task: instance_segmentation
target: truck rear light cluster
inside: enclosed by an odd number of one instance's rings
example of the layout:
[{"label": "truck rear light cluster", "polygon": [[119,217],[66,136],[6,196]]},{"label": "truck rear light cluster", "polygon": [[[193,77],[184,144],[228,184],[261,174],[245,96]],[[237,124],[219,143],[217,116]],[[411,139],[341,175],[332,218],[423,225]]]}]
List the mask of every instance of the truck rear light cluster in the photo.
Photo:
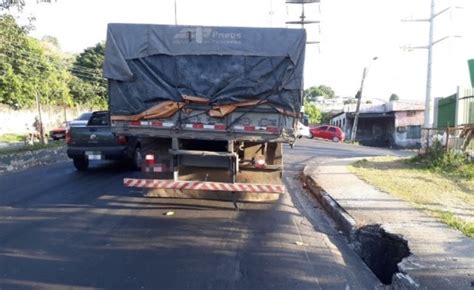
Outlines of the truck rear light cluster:
[{"label": "truck rear light cluster", "polygon": [[260,169],[264,169],[266,167],[266,163],[264,159],[256,159],[254,164],[255,168]]},{"label": "truck rear light cluster", "polygon": [[149,167],[150,166],[155,164],[155,156],[152,154],[148,154],[145,157],[146,163]]},{"label": "truck rear light cluster", "polygon": [[128,138],[126,136],[120,135],[118,135],[116,140],[117,144],[122,145],[126,145],[128,142]]},{"label": "truck rear light cluster", "polygon": [[267,127],[266,130],[268,132],[274,133],[278,133],[279,130],[278,127]]}]

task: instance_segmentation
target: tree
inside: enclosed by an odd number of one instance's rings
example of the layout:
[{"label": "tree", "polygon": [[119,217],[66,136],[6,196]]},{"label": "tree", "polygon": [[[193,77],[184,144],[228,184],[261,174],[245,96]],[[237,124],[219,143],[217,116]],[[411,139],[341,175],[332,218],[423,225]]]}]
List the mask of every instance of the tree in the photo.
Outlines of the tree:
[{"label": "tree", "polygon": [[322,92],[322,95],[326,98],[333,98],[335,97],[335,93],[333,89],[331,87],[323,85],[321,85],[317,88]]},{"label": "tree", "polygon": [[345,100],[344,100],[343,104],[345,105],[356,104],[357,102],[357,100],[355,99],[351,99],[353,98]]},{"label": "tree", "polygon": [[46,35],[41,38],[41,42],[45,44],[48,48],[52,48],[58,50],[59,52],[60,48],[60,45],[58,40],[56,37],[48,35]]},{"label": "tree", "polygon": [[[5,10],[9,10],[13,8],[15,8],[19,11],[22,11],[24,7],[26,4],[26,0],[0,0],[0,11]],[[51,0],[38,0],[35,2],[40,3],[50,3],[53,1]]]},{"label": "tree", "polygon": [[305,100],[311,101],[315,99],[315,98],[319,96],[323,96],[325,98],[334,98],[335,94],[333,90],[329,86],[321,85],[317,87],[313,86],[305,90],[304,89],[304,94]]},{"label": "tree", "polygon": [[399,101],[399,96],[397,94],[393,93],[393,95],[392,93],[389,99],[391,101]]},{"label": "tree", "polygon": [[0,11],[3,10],[8,10],[12,8],[17,8],[18,10],[22,10],[26,3],[25,4],[25,0],[0,0]]},{"label": "tree", "polygon": [[324,124],[329,124],[331,118],[333,114],[330,112],[321,112],[321,123]]},{"label": "tree", "polygon": [[102,68],[104,63],[105,43],[99,43],[94,46],[87,48],[75,58],[71,68],[72,73],[74,76],[69,83],[73,97],[76,102],[83,103],[105,107],[107,103],[107,84],[102,75]]},{"label": "tree", "polygon": [[17,109],[34,104],[36,95],[39,95],[42,103],[51,104],[70,104],[69,91],[67,84],[70,74],[65,67],[61,58],[56,54],[45,49],[39,41],[27,35],[27,29],[18,25],[13,17],[9,15],[0,15],[0,103],[5,104]]},{"label": "tree", "polygon": [[313,124],[322,122],[321,121],[321,113],[320,111],[315,105],[308,102],[307,101],[304,105],[305,113],[309,118],[309,122]]}]

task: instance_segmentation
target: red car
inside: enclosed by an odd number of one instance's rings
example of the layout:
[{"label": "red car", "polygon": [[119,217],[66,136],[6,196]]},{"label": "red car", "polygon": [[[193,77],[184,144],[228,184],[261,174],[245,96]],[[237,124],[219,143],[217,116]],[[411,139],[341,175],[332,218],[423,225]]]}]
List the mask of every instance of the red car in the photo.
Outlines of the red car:
[{"label": "red car", "polygon": [[52,129],[49,133],[51,138],[55,141],[62,139],[65,139],[65,136],[68,125],[68,122],[63,122],[60,127]]},{"label": "red car", "polygon": [[321,126],[315,127],[310,129],[311,137],[314,138],[320,138],[334,141],[335,142],[339,142],[344,141],[345,137],[345,135],[341,128],[334,126],[326,125]]}]

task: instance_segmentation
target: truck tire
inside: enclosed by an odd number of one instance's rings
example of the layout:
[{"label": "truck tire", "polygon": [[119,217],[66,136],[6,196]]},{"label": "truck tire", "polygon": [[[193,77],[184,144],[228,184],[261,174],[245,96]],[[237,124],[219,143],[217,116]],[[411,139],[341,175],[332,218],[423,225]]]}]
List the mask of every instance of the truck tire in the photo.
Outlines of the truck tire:
[{"label": "truck tire", "polygon": [[77,158],[73,158],[73,163],[75,167],[78,171],[86,171],[88,168],[89,163],[88,159],[87,159],[83,157],[79,157]]},{"label": "truck tire", "polygon": [[141,168],[142,163],[143,159],[141,151],[141,149],[138,145],[134,150],[133,153],[132,158],[130,161],[130,166],[132,170],[140,170]]}]

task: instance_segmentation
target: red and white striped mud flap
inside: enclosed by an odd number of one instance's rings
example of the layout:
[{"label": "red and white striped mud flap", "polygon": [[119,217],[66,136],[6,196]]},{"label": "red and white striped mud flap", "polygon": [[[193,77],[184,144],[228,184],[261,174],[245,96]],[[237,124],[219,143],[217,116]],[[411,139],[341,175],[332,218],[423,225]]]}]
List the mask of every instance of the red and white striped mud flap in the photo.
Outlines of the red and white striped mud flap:
[{"label": "red and white striped mud flap", "polygon": [[163,189],[190,190],[215,191],[251,192],[260,193],[285,193],[287,188],[283,185],[255,184],[241,183],[229,183],[213,182],[191,181],[178,181],[154,179],[142,179],[124,178],[124,185],[128,187],[150,188]]}]

